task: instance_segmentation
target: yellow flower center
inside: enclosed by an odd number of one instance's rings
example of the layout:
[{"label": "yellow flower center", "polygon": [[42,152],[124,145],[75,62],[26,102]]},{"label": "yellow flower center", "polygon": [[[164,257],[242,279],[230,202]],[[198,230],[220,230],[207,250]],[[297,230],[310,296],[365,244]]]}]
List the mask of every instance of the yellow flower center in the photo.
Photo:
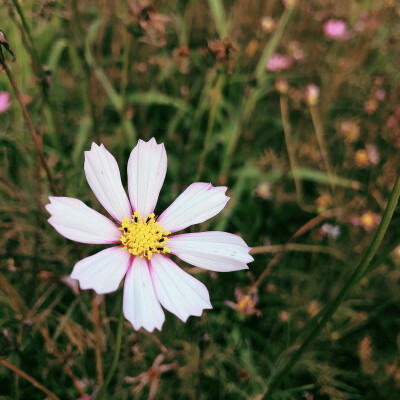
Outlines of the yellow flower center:
[{"label": "yellow flower center", "polygon": [[149,214],[147,219],[143,218],[136,210],[130,220],[125,217],[119,229],[123,232],[120,239],[124,249],[129,251],[132,255],[138,255],[143,258],[146,257],[150,260],[154,252],[155,253],[170,253],[170,251],[164,244],[170,240],[166,237],[172,233],[166,230],[155,221],[155,214],[153,213]]}]

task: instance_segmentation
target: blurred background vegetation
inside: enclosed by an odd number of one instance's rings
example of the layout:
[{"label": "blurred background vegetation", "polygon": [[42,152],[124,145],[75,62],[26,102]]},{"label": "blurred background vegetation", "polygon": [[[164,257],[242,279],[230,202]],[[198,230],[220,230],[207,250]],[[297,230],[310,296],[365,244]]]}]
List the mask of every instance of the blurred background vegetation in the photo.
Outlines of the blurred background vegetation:
[{"label": "blurred background vegetation", "polygon": [[[241,235],[253,249],[254,259],[249,271],[216,274],[179,264],[207,284],[214,309],[204,312],[202,318],[190,318],[186,325],[169,313],[161,333],[135,332],[126,321],[121,359],[107,399],[262,399],[271,379],[286,361],[287,350],[299,345],[323,306],[329,305],[355,269],[376,230],[400,166],[399,3],[394,0],[302,1],[210,0],[206,1],[72,0],[5,0],[0,6],[0,26],[17,58],[4,54],[33,122],[60,194],[78,198],[103,213],[83,175],[83,153],[93,142],[102,143],[116,156],[125,183],[128,155],[139,138],[164,142],[168,153],[168,172],[156,211],[158,215],[184,188],[196,180],[227,185],[231,199],[222,214],[194,229],[224,230]],[[0,75],[0,91],[11,99],[0,111],[0,399],[43,399],[46,395],[31,382],[38,382],[61,399],[92,399],[111,363],[121,289],[105,297],[81,290],[68,278],[76,261],[101,249],[68,241],[49,227],[44,207],[51,190],[13,89],[5,73]],[[326,326],[272,395],[273,399],[394,399],[400,397],[400,268],[400,216],[397,211],[375,260]]]}]

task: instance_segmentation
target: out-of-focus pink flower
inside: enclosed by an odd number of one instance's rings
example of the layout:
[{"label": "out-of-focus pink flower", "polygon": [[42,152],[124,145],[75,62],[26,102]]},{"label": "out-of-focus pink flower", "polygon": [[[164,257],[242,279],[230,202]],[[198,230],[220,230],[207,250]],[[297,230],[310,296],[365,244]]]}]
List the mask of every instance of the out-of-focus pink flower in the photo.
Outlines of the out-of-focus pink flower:
[{"label": "out-of-focus pink flower", "polygon": [[235,288],[235,295],[237,303],[227,300],[225,302],[230,308],[234,309],[244,316],[248,316],[252,315],[261,316],[261,312],[254,307],[257,305],[258,299],[258,295],[256,291],[252,291],[247,294],[243,293],[240,288]]},{"label": "out-of-focus pink flower", "polygon": [[359,121],[355,120],[346,120],[341,123],[340,128],[345,137],[345,141],[348,143],[351,143],[355,141],[359,138],[360,132],[360,126]]},{"label": "out-of-focus pink flower", "polygon": [[381,221],[381,217],[377,214],[373,212],[369,211],[363,213],[361,217],[350,216],[347,218],[350,223],[355,226],[361,226],[368,232],[375,228],[379,225]]},{"label": "out-of-focus pink flower", "polygon": [[361,221],[359,217],[353,216],[349,216],[348,218],[347,216],[347,221],[351,224],[355,226],[361,226]]},{"label": "out-of-focus pink flower", "polygon": [[321,231],[322,233],[330,238],[335,239],[337,239],[340,234],[340,230],[339,226],[335,226],[331,224],[327,223],[324,223],[321,227]]},{"label": "out-of-focus pink flower", "polygon": [[278,72],[280,71],[289,69],[293,63],[293,60],[289,57],[285,55],[277,53],[274,53],[269,59],[267,63],[266,68],[268,71]]},{"label": "out-of-focus pink flower", "polygon": [[265,200],[271,199],[273,196],[273,194],[271,188],[271,184],[268,182],[263,182],[259,183],[255,190],[256,195],[261,198]]},{"label": "out-of-focus pink flower", "polygon": [[272,17],[268,16],[265,16],[261,18],[261,26],[264,32],[265,31],[267,33],[271,33],[274,31],[276,26],[276,22]]},{"label": "out-of-focus pink flower", "polygon": [[378,89],[375,93],[375,96],[377,100],[382,101],[385,99],[386,95],[386,91],[383,89],[382,88]]},{"label": "out-of-focus pink flower", "polygon": [[379,225],[381,221],[381,217],[377,214],[370,211],[366,211],[368,212],[363,213],[360,219],[362,225],[366,231],[369,231],[375,228]]},{"label": "out-of-focus pink flower", "polygon": [[326,37],[333,40],[345,41],[353,37],[354,36],[352,32],[348,30],[347,24],[346,22],[342,20],[337,20],[331,19],[327,21],[326,21],[323,26],[323,31]]},{"label": "out-of-focus pink flower", "polygon": [[392,129],[396,128],[399,124],[400,120],[400,107],[397,107],[394,113],[388,117],[388,118],[386,122],[388,128]]},{"label": "out-of-focus pink flower", "polygon": [[393,114],[389,116],[386,122],[387,127],[390,128],[395,128],[397,126],[398,122],[398,121],[397,117]]},{"label": "out-of-focus pink flower", "polygon": [[305,56],[304,52],[299,41],[295,40],[291,40],[293,41],[290,41],[287,47],[288,52],[290,56],[292,56],[295,61],[303,61]]},{"label": "out-of-focus pink flower", "polygon": [[366,100],[364,104],[364,108],[365,112],[366,112],[371,115],[376,111],[378,107],[378,103],[377,100],[372,98],[373,99]]},{"label": "out-of-focus pink flower", "polygon": [[1,92],[0,93],[0,113],[1,113],[7,110],[11,105],[10,96],[8,92],[3,91]]},{"label": "out-of-focus pink flower", "polygon": [[380,156],[379,151],[376,145],[371,144],[367,144],[369,145],[366,145],[366,150],[368,155],[368,159],[371,164],[376,166],[379,162],[380,160]]},{"label": "out-of-focus pink flower", "polygon": [[316,105],[317,104],[319,99],[320,91],[319,87],[314,84],[308,84],[306,90],[306,99],[308,104],[312,106]]}]

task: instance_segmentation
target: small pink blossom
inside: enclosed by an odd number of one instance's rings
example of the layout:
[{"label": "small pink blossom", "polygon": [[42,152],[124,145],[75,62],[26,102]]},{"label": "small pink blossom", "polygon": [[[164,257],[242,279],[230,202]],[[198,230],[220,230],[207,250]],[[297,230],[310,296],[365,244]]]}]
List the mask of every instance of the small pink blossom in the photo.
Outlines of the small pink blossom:
[{"label": "small pink blossom", "polygon": [[396,127],[398,123],[398,121],[397,117],[393,114],[389,116],[386,122],[387,127],[392,129]]},{"label": "small pink blossom", "polygon": [[235,295],[237,303],[227,300],[225,300],[225,304],[231,308],[239,312],[243,316],[248,316],[252,315],[261,316],[261,312],[255,308],[258,302],[258,295],[256,291],[251,291],[247,294],[243,293],[240,288],[237,287],[235,290]]},{"label": "small pink blossom", "polygon": [[340,234],[340,228],[339,226],[335,226],[331,224],[327,223],[324,223],[321,227],[321,232],[328,237],[333,239],[337,239]]},{"label": "small pink blossom", "polygon": [[347,24],[346,22],[342,20],[337,20],[331,19],[327,21],[326,21],[323,26],[323,31],[326,37],[333,40],[345,41],[353,37],[353,33],[352,32],[348,30]]},{"label": "small pink blossom", "polygon": [[267,63],[266,68],[268,71],[278,72],[280,71],[289,69],[293,63],[293,60],[289,57],[285,55],[277,53],[274,53],[269,59]]},{"label": "small pink blossom", "polygon": [[368,159],[371,164],[377,166],[380,160],[380,156],[379,151],[376,145],[371,144],[367,144],[369,145],[366,145],[366,150],[368,155]]},{"label": "small pink blossom", "polygon": [[5,112],[11,105],[10,96],[8,92],[3,91],[1,92],[0,93],[0,113]]},{"label": "small pink blossom", "polygon": [[319,99],[320,91],[319,87],[314,84],[308,84],[306,90],[306,99],[309,105],[313,106],[317,104]]},{"label": "small pink blossom", "polygon": [[381,217],[377,214],[373,212],[369,211],[363,213],[361,217],[351,216],[347,217],[348,222],[355,226],[361,226],[366,230],[364,231],[368,232],[376,228],[377,228],[381,221]]},{"label": "small pink blossom", "polygon": [[375,96],[377,100],[382,101],[386,98],[386,92],[383,88],[379,89],[375,92]]}]

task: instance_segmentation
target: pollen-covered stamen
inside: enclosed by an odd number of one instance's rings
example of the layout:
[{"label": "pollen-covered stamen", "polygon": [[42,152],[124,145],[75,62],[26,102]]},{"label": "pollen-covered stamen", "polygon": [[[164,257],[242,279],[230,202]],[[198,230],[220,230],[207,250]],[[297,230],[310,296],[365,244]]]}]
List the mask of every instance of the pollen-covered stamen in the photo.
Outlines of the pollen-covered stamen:
[{"label": "pollen-covered stamen", "polygon": [[166,237],[172,232],[165,231],[155,220],[155,214],[153,213],[149,214],[147,218],[143,218],[136,210],[130,220],[125,217],[119,229],[123,232],[120,239],[124,249],[128,250],[131,254],[150,259],[154,253],[168,253],[171,251],[164,245],[170,240]]}]

